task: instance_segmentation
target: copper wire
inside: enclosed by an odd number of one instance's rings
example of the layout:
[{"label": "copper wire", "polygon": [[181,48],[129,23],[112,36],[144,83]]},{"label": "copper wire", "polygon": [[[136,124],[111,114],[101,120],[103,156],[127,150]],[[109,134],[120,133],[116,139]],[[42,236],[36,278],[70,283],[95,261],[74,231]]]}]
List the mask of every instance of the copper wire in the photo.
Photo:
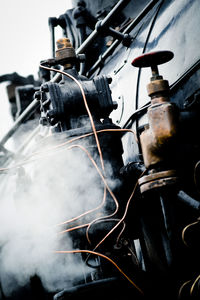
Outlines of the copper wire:
[{"label": "copper wire", "polygon": [[196,171],[199,166],[200,162],[199,160],[195,165],[194,170],[194,182],[198,192],[199,194],[200,192],[198,185]]},{"label": "copper wire", "polygon": [[[31,157],[35,155],[46,153],[49,153],[50,151],[58,149],[63,147],[66,146],[66,145],[81,139],[94,135],[94,134],[95,133],[92,132],[79,136],[73,138],[60,144],[50,147],[47,149],[42,151],[38,151],[30,154],[32,155],[28,156]],[[97,133],[112,132],[129,132],[133,134],[136,139],[137,143],[138,141],[136,135],[136,134],[133,130],[129,129],[123,129],[119,128],[121,129],[104,129],[96,131]]]},{"label": "copper wire", "polygon": [[[101,241],[97,244],[93,250],[96,250],[108,237],[124,220],[127,214],[128,210],[131,200],[133,197],[135,193],[136,189],[138,185],[138,181],[137,181],[131,194],[127,202],[124,213],[122,217],[118,223],[107,233]],[[144,175],[144,173],[148,170],[144,170],[146,171],[143,171],[141,175],[140,176],[140,177]],[[120,236],[118,236],[117,240],[119,240]]]},{"label": "copper wire", "polygon": [[[17,164],[13,166],[2,168],[0,168],[0,172],[6,172],[14,169],[19,168],[29,163],[37,161],[37,159],[40,159],[45,158],[47,153],[50,154],[50,151],[62,148],[63,147],[66,145],[83,138],[93,135],[95,133],[87,133],[89,134],[84,134],[84,135],[73,138],[65,142],[51,147],[47,149],[42,151],[38,151],[31,154],[28,159],[25,160],[24,160],[18,164]],[[97,133],[108,132],[130,132],[134,134],[135,137],[135,133],[133,130],[127,129],[105,129],[97,131]],[[35,155],[40,155],[42,156],[33,159],[29,159],[31,157]],[[44,155],[41,155],[42,154]]]},{"label": "copper wire", "polygon": [[187,227],[186,225],[182,231],[182,240],[184,244],[188,247],[189,247],[186,241],[185,240],[185,234],[188,228],[199,223],[199,220],[194,222],[190,224],[187,225]]},{"label": "copper wire", "polygon": [[138,290],[138,292],[144,296],[144,292],[142,290],[138,285],[134,283],[132,279],[124,273],[124,272],[112,259],[105,255],[101,253],[89,250],[68,250],[64,251],[60,250],[59,251],[55,251],[55,253],[69,254],[78,253],[87,253],[101,257],[107,260],[114,265],[123,276]]},{"label": "copper wire", "polygon": [[86,227],[90,224],[88,223],[86,224],[78,225],[67,229],[59,232],[59,234],[61,234],[73,231],[79,229]]},{"label": "copper wire", "polygon": [[[71,148],[77,147],[81,149],[86,153],[93,164],[98,172],[103,182],[113,199],[116,205],[116,208],[114,212],[108,216],[106,216],[106,218],[114,216],[117,212],[119,207],[118,202],[115,196],[112,191],[109,187],[104,177],[99,169],[97,165],[93,159],[88,151],[83,146],[79,145],[73,145],[68,148],[69,149],[73,149]],[[97,245],[94,249],[94,250],[99,247],[108,236],[122,223],[125,218],[127,213],[128,207],[133,196],[135,192],[138,182],[137,182],[129,199],[126,206],[125,212],[122,218],[110,231]],[[76,220],[80,217],[79,216],[69,220],[68,220],[57,225],[63,225]],[[140,175],[142,176],[146,171],[146,170]],[[88,213],[89,212],[86,212],[81,215],[84,215]],[[96,210],[96,208],[91,210],[92,211]],[[88,235],[87,237],[89,238]],[[119,241],[119,236],[118,239]],[[96,221],[95,219],[94,221]],[[71,230],[73,230],[72,228]]]},{"label": "copper wire", "polygon": [[190,291],[190,295],[191,297],[194,291],[195,286],[200,278],[200,275],[198,275],[194,281],[194,282],[191,287]]},{"label": "copper wire", "polygon": [[180,299],[182,295],[182,292],[185,286],[191,282],[191,280],[187,280],[189,281],[184,282],[179,289],[178,294],[178,298]]},{"label": "copper wire", "polygon": [[[86,237],[90,245],[91,244],[92,244],[90,239],[89,236],[89,230],[93,224],[99,221],[107,222],[112,221],[120,221],[120,219],[114,219],[109,217],[111,216],[105,216],[101,218],[98,218],[89,223],[87,228],[86,231]],[[123,224],[122,233],[124,230],[126,225],[124,221]],[[118,241],[117,239],[117,243],[118,245]],[[111,219],[108,219],[109,218]]]},{"label": "copper wire", "polygon": [[119,206],[117,199],[112,191],[108,185],[106,180],[102,173],[98,167],[96,163],[86,148],[81,145],[73,145],[68,148],[68,149],[79,148],[86,153],[88,157],[96,169],[106,188],[113,199],[115,203],[116,207],[114,212],[109,216],[111,216],[115,215],[117,213]]},{"label": "copper wire", "polygon": [[82,217],[99,209],[102,207],[103,207],[104,204],[106,199],[106,186],[104,186],[104,194],[102,202],[95,208],[89,210],[73,218],[66,221],[62,222],[56,225],[59,226],[64,225],[72,222],[77,220]]},{"label": "copper wire", "polygon": [[117,235],[116,243],[118,246],[120,239],[120,238],[126,227],[126,224],[123,220],[124,224],[124,225],[121,230],[118,236]]}]

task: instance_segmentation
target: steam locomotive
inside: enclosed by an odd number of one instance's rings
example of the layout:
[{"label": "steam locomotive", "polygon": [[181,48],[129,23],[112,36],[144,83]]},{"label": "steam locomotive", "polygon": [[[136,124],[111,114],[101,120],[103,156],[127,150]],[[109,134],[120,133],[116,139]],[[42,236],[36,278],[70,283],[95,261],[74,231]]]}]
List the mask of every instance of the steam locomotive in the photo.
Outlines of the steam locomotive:
[{"label": "steam locomotive", "polygon": [[[90,167],[83,176],[88,177],[94,168],[98,178],[95,182],[102,192],[102,203],[78,213],[60,224],[62,233],[69,235],[73,250],[65,249],[66,242],[63,237],[60,249],[55,249],[54,256],[64,257],[78,255],[82,265],[87,266],[87,271],[79,270],[77,279],[72,283],[47,292],[37,272],[31,279],[27,285],[19,288],[10,295],[6,295],[4,288],[4,279],[1,275],[1,299],[72,299],[108,297],[142,299],[195,299],[199,297],[200,289],[200,275],[198,235],[200,231],[200,185],[199,181],[200,169],[200,141],[194,129],[199,127],[200,67],[200,41],[199,28],[200,2],[196,0],[145,0],[139,1],[121,0],[73,1],[73,9],[68,10],[58,18],[50,17],[49,21],[52,43],[52,57],[43,59],[40,63],[39,79],[35,81],[31,78],[23,78],[16,74],[1,76],[0,81],[10,80],[15,89],[15,94],[10,92],[10,101],[15,122],[13,126],[0,142],[1,150],[1,176],[9,176],[15,171],[19,185],[28,187],[34,183],[23,170],[24,165],[38,161],[45,168],[42,162],[50,154],[50,161],[60,160],[57,169],[52,168],[54,179],[49,174],[46,179],[54,185],[62,177],[68,182],[70,175],[59,171],[68,168],[60,153],[66,148],[79,153],[81,158],[73,174],[81,172],[80,167],[85,159],[89,161]],[[38,124],[31,127],[31,134],[22,141],[16,153],[12,153],[4,146],[8,139],[15,136],[22,126],[28,124]],[[88,185],[77,189],[78,197],[83,198],[86,190],[93,185],[93,181],[88,181]],[[61,26],[64,36],[55,43],[55,29]],[[65,188],[64,184],[59,186],[58,198]]]}]

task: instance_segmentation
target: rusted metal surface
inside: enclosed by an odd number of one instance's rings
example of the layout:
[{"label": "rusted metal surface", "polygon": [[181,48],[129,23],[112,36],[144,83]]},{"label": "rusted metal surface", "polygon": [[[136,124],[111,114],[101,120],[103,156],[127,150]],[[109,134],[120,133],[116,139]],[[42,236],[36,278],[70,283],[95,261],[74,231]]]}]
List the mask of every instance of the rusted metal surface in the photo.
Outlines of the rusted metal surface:
[{"label": "rusted metal surface", "polygon": [[151,99],[151,104],[148,109],[147,113],[148,119],[148,123],[140,136],[141,147],[145,166],[151,170],[149,174],[139,179],[140,191],[143,193],[150,190],[159,189],[166,186],[173,185],[177,182],[176,172],[173,170],[165,170],[161,171],[163,163],[168,163],[172,160],[173,150],[173,143],[177,134],[178,126],[178,119],[177,110],[174,104],[170,103],[169,94],[169,85],[168,81],[163,79],[163,78],[159,73],[157,65],[165,63],[173,58],[173,53],[169,51],[159,51],[157,52],[147,53],[133,60],[132,65],[138,67],[151,67],[152,75],[150,82],[147,86],[147,90],[148,94]]},{"label": "rusted metal surface", "polygon": [[178,182],[177,181],[176,171],[174,170],[166,170],[168,171],[164,171],[158,172],[144,176],[141,178],[139,180],[140,189],[141,193],[143,193],[150,190],[155,189],[161,188],[169,185],[173,185]]},{"label": "rusted metal surface", "polygon": [[148,112],[149,126],[142,133],[140,137],[143,155],[145,166],[148,167],[156,164],[164,160],[166,151],[170,144],[173,140],[176,135],[177,131],[177,113],[175,107],[170,103],[165,101],[160,104],[154,104],[149,107]]},{"label": "rusted metal surface", "polygon": [[56,59],[57,63],[58,63],[64,66],[65,69],[70,68],[71,68],[71,64],[76,58],[76,54],[75,50],[72,45],[69,39],[67,38],[61,38],[63,39],[59,39],[56,43],[57,47],[56,54]]},{"label": "rusted metal surface", "polygon": [[144,162],[147,168],[151,167],[161,162],[166,159],[166,149],[168,149],[169,145],[176,135],[177,131],[177,113],[176,109],[174,105],[170,103],[169,94],[169,85],[168,81],[163,79],[163,78],[159,73],[157,65],[162,64],[168,61],[173,58],[173,53],[169,51],[159,51],[157,52],[147,53],[133,60],[132,65],[136,67],[151,67],[152,75],[150,83],[147,86],[147,90],[148,94],[151,98],[151,104],[149,108],[147,113],[148,119],[148,124],[145,129],[141,134],[140,139]]},{"label": "rusted metal surface", "polygon": [[167,80],[160,79],[158,80],[154,80],[150,82],[147,86],[147,91],[149,96],[151,97],[156,94],[159,93],[167,92],[168,94],[169,90],[169,84]]}]

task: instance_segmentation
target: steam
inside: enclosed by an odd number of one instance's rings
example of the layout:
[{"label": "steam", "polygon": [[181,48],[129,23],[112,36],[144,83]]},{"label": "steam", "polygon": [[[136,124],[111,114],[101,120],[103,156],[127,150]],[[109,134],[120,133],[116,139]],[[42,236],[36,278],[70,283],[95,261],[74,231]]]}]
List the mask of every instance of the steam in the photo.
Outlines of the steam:
[{"label": "steam", "polygon": [[[55,254],[54,250],[72,250],[74,246],[73,241],[69,233],[61,234],[58,233],[66,227],[56,225],[100,205],[103,197],[103,187],[98,174],[86,155],[78,147],[71,150],[64,150],[56,152],[53,155],[48,152],[38,159],[23,166],[16,174],[2,175],[0,209],[0,280],[3,291],[6,295],[10,295],[15,292],[18,288],[24,286],[29,283],[31,277],[37,274],[40,278],[44,287],[50,291],[60,290],[67,287],[76,279],[84,274],[86,274],[91,270],[82,261],[79,255],[63,254]],[[80,219],[81,224],[84,223],[84,219]]]}]

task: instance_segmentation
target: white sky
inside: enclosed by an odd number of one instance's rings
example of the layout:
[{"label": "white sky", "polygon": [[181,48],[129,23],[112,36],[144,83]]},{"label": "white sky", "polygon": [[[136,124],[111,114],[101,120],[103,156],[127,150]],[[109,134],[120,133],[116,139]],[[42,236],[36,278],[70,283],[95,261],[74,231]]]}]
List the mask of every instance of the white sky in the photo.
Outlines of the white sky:
[{"label": "white sky", "polygon": [[[1,43],[0,52],[0,75],[17,71],[21,76],[25,76],[32,74],[37,77],[39,62],[44,59],[51,57],[51,50],[50,33],[48,25],[48,17],[57,17],[65,12],[69,8],[71,7],[71,0],[0,0],[0,39]],[[0,137],[6,132],[11,125],[12,121],[9,115],[9,109],[7,97],[5,90],[5,84],[0,84]],[[56,29],[57,36],[61,35],[61,30]]]}]

